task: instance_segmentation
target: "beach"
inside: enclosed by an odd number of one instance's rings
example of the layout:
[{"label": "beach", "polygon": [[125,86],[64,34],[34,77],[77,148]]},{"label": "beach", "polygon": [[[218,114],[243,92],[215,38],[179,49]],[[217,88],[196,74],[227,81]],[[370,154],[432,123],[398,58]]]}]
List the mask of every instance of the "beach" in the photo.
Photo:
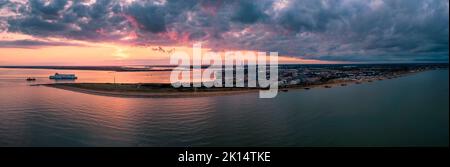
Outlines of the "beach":
[{"label": "beach", "polygon": [[145,84],[148,85],[160,86],[158,87],[153,87],[149,88],[144,86],[142,87],[143,84],[121,84],[99,83],[62,83],[60,84],[43,84],[40,86],[45,86],[60,89],[82,93],[105,96],[131,98],[176,98],[199,97],[231,95],[241,93],[254,93],[261,89],[255,88],[201,88],[197,89],[191,88],[184,88],[176,89],[178,88],[167,87],[171,84]]}]

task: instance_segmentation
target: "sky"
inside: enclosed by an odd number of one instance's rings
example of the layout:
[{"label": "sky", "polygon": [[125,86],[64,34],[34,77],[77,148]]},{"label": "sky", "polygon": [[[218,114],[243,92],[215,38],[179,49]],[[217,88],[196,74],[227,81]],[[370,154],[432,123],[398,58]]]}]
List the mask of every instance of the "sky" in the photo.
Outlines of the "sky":
[{"label": "sky", "polygon": [[168,64],[171,51],[182,51],[191,52],[193,43],[201,43],[204,51],[213,51],[221,53],[228,51],[265,52],[279,52],[280,62],[301,63],[346,63],[448,62],[449,54],[449,0],[256,0],[88,0],[0,0],[0,65],[141,65]]}]

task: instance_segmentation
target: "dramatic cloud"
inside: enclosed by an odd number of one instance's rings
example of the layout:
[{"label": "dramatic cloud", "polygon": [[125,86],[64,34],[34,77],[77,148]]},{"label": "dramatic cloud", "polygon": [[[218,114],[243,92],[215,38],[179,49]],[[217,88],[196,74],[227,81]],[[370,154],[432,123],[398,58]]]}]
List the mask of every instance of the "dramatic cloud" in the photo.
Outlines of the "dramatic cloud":
[{"label": "dramatic cloud", "polygon": [[[354,61],[448,61],[449,44],[449,0],[260,0],[256,1],[238,0],[152,0],[140,1],[126,0],[122,1],[106,0],[55,0],[51,1],[35,0],[24,1],[18,0],[0,0],[0,31],[26,34],[41,38],[53,37],[89,41],[102,41],[136,45],[189,45],[200,40],[204,46],[216,50],[226,50],[230,49],[245,50],[278,51],[280,54],[310,59],[327,60]],[[33,43],[18,40],[15,45],[33,45]],[[1,42],[2,47],[12,46],[11,42]]]},{"label": "dramatic cloud", "polygon": [[0,48],[24,48],[31,49],[44,46],[83,46],[85,45],[71,43],[63,42],[54,42],[48,41],[30,40],[15,40],[13,41],[0,41]]},{"label": "dramatic cloud", "polygon": [[257,22],[257,21],[267,17],[267,15],[261,7],[256,3],[251,3],[251,1],[241,1],[237,7],[238,9],[232,17],[232,20],[238,22],[251,24]]}]

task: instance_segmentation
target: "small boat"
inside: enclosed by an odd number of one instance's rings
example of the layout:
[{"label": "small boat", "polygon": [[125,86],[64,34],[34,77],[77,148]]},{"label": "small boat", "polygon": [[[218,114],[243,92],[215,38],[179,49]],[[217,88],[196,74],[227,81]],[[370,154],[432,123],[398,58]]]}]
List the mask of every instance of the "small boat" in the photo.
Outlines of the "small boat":
[{"label": "small boat", "polygon": [[308,90],[311,88],[307,87],[303,89]]},{"label": "small boat", "polygon": [[372,80],[368,80],[368,82],[374,82]]},{"label": "small boat", "polygon": [[341,86],[347,86],[347,84],[343,83],[345,84],[341,84]]},{"label": "small boat", "polygon": [[288,89],[283,89],[280,91],[284,92],[288,92]]},{"label": "small boat", "polygon": [[331,88],[331,86],[327,85],[323,87],[327,88]]},{"label": "small boat", "polygon": [[76,80],[77,78],[78,77],[74,74],[63,74],[55,73],[55,75],[50,76],[49,79],[60,80]]},{"label": "small boat", "polygon": [[33,78],[29,77],[25,80],[28,81],[36,81],[36,78]]}]

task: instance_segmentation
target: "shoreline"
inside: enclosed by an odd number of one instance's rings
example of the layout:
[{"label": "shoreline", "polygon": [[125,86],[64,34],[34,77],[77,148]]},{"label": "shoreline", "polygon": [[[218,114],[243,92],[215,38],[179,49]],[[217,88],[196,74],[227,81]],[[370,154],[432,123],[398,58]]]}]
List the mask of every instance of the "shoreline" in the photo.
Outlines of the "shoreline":
[{"label": "shoreline", "polygon": [[[170,88],[174,90],[160,90],[152,92],[146,91],[134,91],[112,90],[112,91],[77,87],[84,84],[97,85],[103,86],[106,85],[113,85],[109,83],[73,83],[69,84],[42,84],[38,86],[44,86],[58,89],[87,94],[105,96],[111,97],[134,98],[182,98],[203,97],[220,96],[241,94],[246,93],[256,93],[261,89],[247,89],[245,88],[233,90],[224,90],[202,91],[175,91],[174,92],[175,88]],[[139,85],[137,84],[127,84],[130,85]],[[119,83],[115,85],[120,85]]]},{"label": "shoreline", "polygon": [[[125,84],[99,83],[57,83],[53,84],[41,84],[36,86],[43,86],[80,93],[112,97],[133,98],[181,98],[204,97],[219,96],[234,95],[248,93],[258,93],[261,88],[194,88],[174,88],[169,84],[147,83]],[[301,89],[308,90],[314,88],[329,88],[349,86],[355,84],[364,84],[377,81],[392,79],[422,72],[424,71],[419,71],[417,72],[408,72],[392,76],[381,76],[359,79],[361,80],[332,80],[328,82],[308,85],[293,85],[286,87],[279,87],[277,92],[287,92],[290,90],[297,90]]]}]

